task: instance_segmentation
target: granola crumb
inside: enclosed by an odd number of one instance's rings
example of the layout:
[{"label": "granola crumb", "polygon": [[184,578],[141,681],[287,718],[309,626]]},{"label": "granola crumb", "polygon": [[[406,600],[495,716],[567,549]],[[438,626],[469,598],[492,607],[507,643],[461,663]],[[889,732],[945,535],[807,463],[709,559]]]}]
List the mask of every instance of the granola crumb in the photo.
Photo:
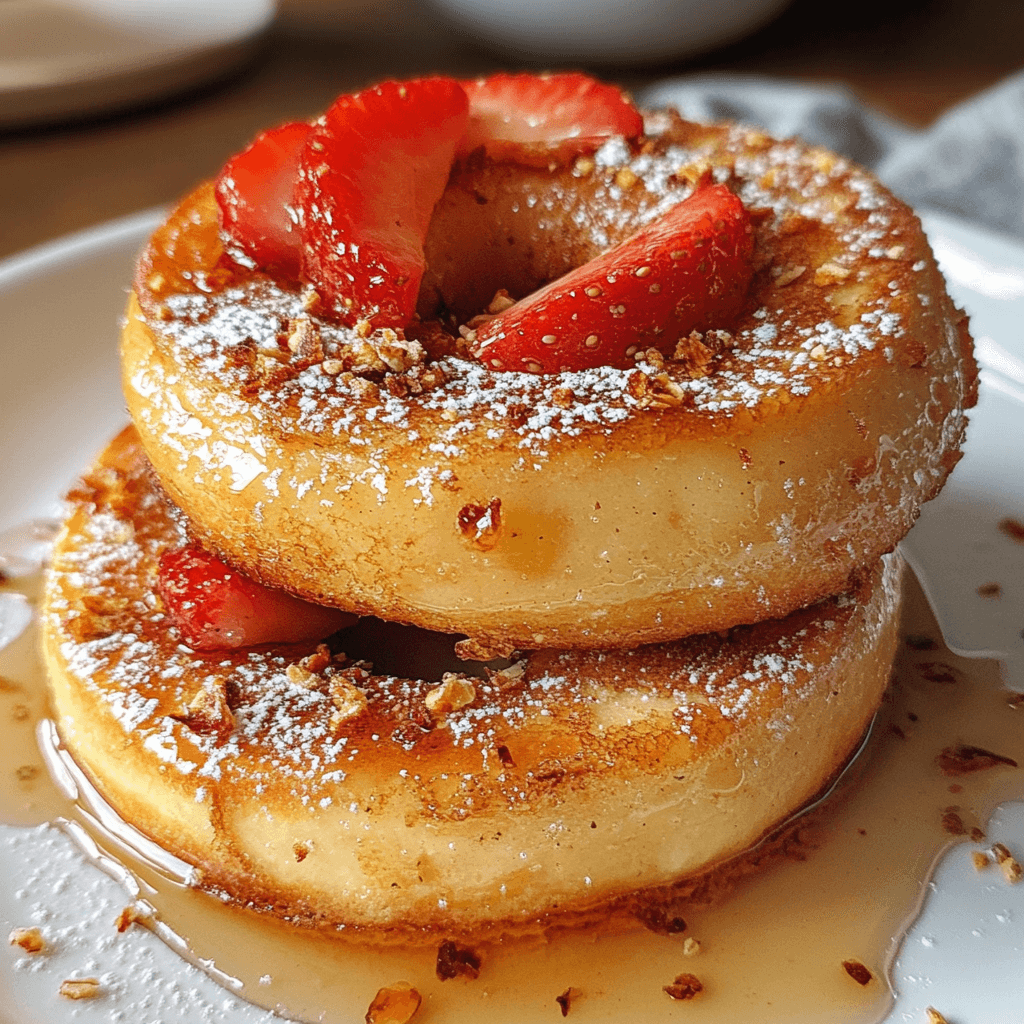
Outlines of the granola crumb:
[{"label": "granola crumb", "polygon": [[420,993],[408,983],[403,981],[390,986],[379,989],[371,1003],[365,1016],[366,1024],[407,1024],[419,1010],[422,1000]]},{"label": "granola crumb", "polygon": [[973,851],[971,856],[973,865],[976,871],[981,871],[989,867],[991,862],[987,854],[981,851]]},{"label": "granola crumb", "polygon": [[558,387],[553,390],[552,395],[553,404],[562,409],[571,409],[576,400],[576,396],[572,388],[566,387]]},{"label": "granola crumb", "polygon": [[947,809],[942,816],[942,826],[944,831],[952,835],[963,835],[967,831],[960,815],[953,809]]},{"label": "granola crumb", "polygon": [[998,525],[1001,531],[1015,541],[1019,543],[1024,543],[1024,523],[1014,518],[1004,518]]},{"label": "granola crumb", "polygon": [[501,658],[509,658],[516,650],[505,643],[468,638],[457,642],[454,646],[456,655],[463,660],[473,660],[485,662]]},{"label": "granola crumb", "polygon": [[999,766],[1018,767],[1017,760],[976,746],[960,744],[954,747],[945,747],[936,758],[939,769],[948,776],[958,776],[981,770],[986,770]]},{"label": "granola crumb", "polygon": [[873,974],[864,964],[856,960],[851,959],[842,961],[842,965],[847,974],[860,985],[865,986],[869,984],[873,979]]},{"label": "granola crumb", "polygon": [[500,497],[493,497],[486,505],[468,504],[462,507],[457,515],[457,528],[464,538],[473,546],[484,551],[491,550],[500,540],[502,529],[502,505]]},{"label": "granola crumb", "polygon": [[502,288],[497,290],[487,307],[487,313],[496,315],[515,305],[516,301],[506,289]]},{"label": "granola crumb", "polygon": [[300,317],[289,320],[288,325],[287,347],[291,353],[297,356],[299,360],[311,363],[324,361],[324,353],[319,330],[308,317]]},{"label": "granola crumb", "polygon": [[446,714],[458,710],[471,704],[476,698],[476,688],[467,676],[456,673],[447,672],[443,674],[441,684],[427,692],[424,701],[429,711],[434,714]]},{"label": "granola crumb", "polygon": [[829,151],[823,149],[811,148],[810,155],[813,163],[817,170],[825,174],[829,174],[834,170],[837,161],[837,157]]},{"label": "granola crumb", "polygon": [[687,923],[684,918],[675,913],[672,906],[659,903],[646,904],[641,902],[633,911],[634,916],[649,930],[659,935],[678,935],[684,933],[687,928]]},{"label": "granola crumb", "polygon": [[234,715],[228,703],[225,680],[219,676],[206,680],[200,689],[195,693],[184,712],[171,716],[197,734],[214,734],[222,741],[228,738],[235,728],[235,720]]},{"label": "granola crumb", "polygon": [[775,282],[778,287],[784,287],[792,283],[801,277],[807,269],[805,265],[790,265],[783,267],[778,267],[773,270],[773,275],[775,278]]},{"label": "granola crumb", "polygon": [[38,927],[20,927],[12,930],[9,935],[9,944],[18,946],[25,952],[31,954],[38,954],[45,949],[46,943],[41,931]]},{"label": "granola crumb", "polygon": [[314,673],[321,673],[333,662],[343,662],[347,660],[345,654],[334,655],[326,644],[319,644],[315,652],[301,659],[298,664],[309,672]]},{"label": "granola crumb", "polygon": [[482,959],[474,950],[467,947],[461,947],[452,940],[445,940],[438,948],[435,970],[438,979],[442,981],[450,980],[460,976],[475,980],[479,975]]},{"label": "granola crumb", "polygon": [[639,177],[629,168],[624,167],[616,172],[614,180],[616,185],[623,190],[627,190],[632,188],[639,181]]},{"label": "granola crumb", "polygon": [[313,285],[307,284],[302,294],[302,304],[305,311],[315,315],[322,310],[322,301],[319,294]]},{"label": "granola crumb", "polygon": [[933,1007],[930,1006],[926,1008],[927,1024],[949,1024],[946,1017]]},{"label": "granola crumb", "polygon": [[100,995],[101,991],[99,979],[91,977],[80,979],[67,979],[62,982],[59,989],[59,993],[62,997],[73,1000],[90,999]]},{"label": "granola crumb", "polygon": [[823,264],[816,269],[814,276],[814,281],[815,285],[822,286],[840,283],[850,276],[851,271],[834,262],[829,261]]},{"label": "granola crumb", "polygon": [[1004,877],[1009,884],[1014,885],[1020,883],[1024,877],[1024,869],[1021,865],[1014,857],[1010,856],[1000,861],[999,865]]},{"label": "granola crumb", "polygon": [[582,994],[579,990],[572,987],[568,987],[559,995],[555,997],[555,1002],[559,1005],[562,1017],[567,1017],[574,1001]]},{"label": "granola crumb", "polygon": [[687,183],[696,188],[700,184],[709,178],[713,172],[713,167],[708,159],[700,159],[692,163],[682,166],[674,172],[674,176],[679,180]]},{"label": "granola crumb", "polygon": [[287,666],[286,677],[291,684],[302,689],[315,689],[325,681],[320,676],[300,663],[292,663]]},{"label": "granola crumb", "polygon": [[687,937],[684,941],[682,949],[685,956],[690,957],[694,956],[700,953],[701,949],[701,943],[695,938],[691,937]]},{"label": "granola crumb", "polygon": [[124,907],[114,923],[116,928],[119,933],[125,932],[132,924],[145,922],[148,916],[137,904],[133,903]]},{"label": "granola crumb", "polygon": [[684,973],[676,976],[672,984],[663,986],[663,991],[674,1000],[691,1000],[703,991],[704,986],[700,980],[693,974]]},{"label": "granola crumb", "polygon": [[997,598],[1001,596],[1001,585],[996,582],[990,582],[981,585],[977,588],[977,592],[980,596],[985,597]]},{"label": "granola crumb", "polygon": [[487,670],[490,681],[496,684],[500,690],[504,690],[519,686],[525,674],[525,661],[517,661],[500,670]]},{"label": "granola crumb", "polygon": [[339,676],[335,676],[330,681],[330,695],[335,708],[330,718],[330,727],[336,730],[345,722],[362,714],[368,706],[368,701],[365,693],[350,682]]},{"label": "granola crumb", "polygon": [[[710,364],[715,354],[714,348],[706,344],[705,336],[696,330],[678,341],[673,353],[673,359],[683,363],[686,371],[693,379],[699,379],[708,375]],[[641,397],[635,394],[632,374],[627,384],[635,397]]]}]

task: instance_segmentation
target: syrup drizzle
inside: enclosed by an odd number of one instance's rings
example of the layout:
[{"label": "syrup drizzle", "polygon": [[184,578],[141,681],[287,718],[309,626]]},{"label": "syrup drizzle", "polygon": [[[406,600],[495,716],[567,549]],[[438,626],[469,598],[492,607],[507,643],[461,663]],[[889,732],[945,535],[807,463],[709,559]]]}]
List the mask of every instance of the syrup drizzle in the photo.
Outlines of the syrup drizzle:
[{"label": "syrup drizzle", "polygon": [[[958,819],[966,830],[984,827],[995,804],[1024,795],[1024,770],[1005,765],[952,778],[940,772],[935,757],[960,741],[1024,763],[1024,729],[1001,684],[998,662],[956,656],[945,647],[919,586],[908,573],[901,646],[892,684],[865,748],[826,807],[800,824],[797,857],[777,861],[744,881],[723,905],[686,914],[687,932],[665,937],[640,929],[615,933],[598,929],[480,949],[484,962],[479,979],[440,982],[435,975],[435,949],[376,949],[305,932],[232,908],[186,886],[188,868],[116,817],[60,748],[48,711],[35,627],[27,628],[0,649],[0,779],[0,821],[17,826],[57,820],[99,866],[122,882],[145,921],[168,945],[238,996],[301,1021],[360,1020],[378,988],[401,981],[412,983],[425,998],[418,1021],[530,1023],[560,1020],[558,997],[570,988],[569,1013],[581,1021],[668,1020],[676,1011],[662,988],[683,972],[697,975],[705,989],[685,1010],[689,1020],[710,1024],[755,1018],[764,1023],[812,1019],[829,1024],[870,1024],[883,1018],[893,1003],[887,977],[902,938],[923,903],[931,870],[944,850],[958,839],[947,831]],[[0,646],[6,620],[15,634],[39,592],[38,575],[22,577],[0,590]],[[874,979],[862,987],[841,966],[855,959],[871,970]],[[685,956],[682,946],[689,936],[701,942],[699,955]]]}]

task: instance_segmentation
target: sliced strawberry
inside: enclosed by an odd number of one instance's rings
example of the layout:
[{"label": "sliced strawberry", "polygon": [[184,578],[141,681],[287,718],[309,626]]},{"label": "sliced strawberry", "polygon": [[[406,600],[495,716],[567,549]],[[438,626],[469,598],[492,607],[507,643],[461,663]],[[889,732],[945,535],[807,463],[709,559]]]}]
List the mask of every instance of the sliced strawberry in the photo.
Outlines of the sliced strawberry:
[{"label": "sliced strawberry", "polygon": [[483,363],[496,369],[548,373],[606,365],[629,366],[634,351],[654,347],[671,355],[678,340],[694,330],[728,326],[740,314],[752,275],[753,235],[750,218],[739,199],[721,184],[701,187],[692,196],[614,248],[521,300],[477,329],[472,351]]},{"label": "sliced strawberry", "polygon": [[266,588],[228,566],[211,554],[199,548],[186,548],[164,554],[159,563],[157,589],[184,642],[195,650],[231,649],[271,643],[303,642],[321,639],[355,622],[356,616],[299,600],[284,592]]},{"label": "sliced strawberry", "polygon": [[304,276],[314,285],[325,303],[345,324],[367,319],[378,327],[403,327],[412,319],[424,266],[423,243],[433,210],[446,185],[457,145],[464,132],[468,116],[468,101],[462,87],[450,78],[429,78],[402,83],[386,82],[357,94],[340,97],[317,124],[302,157],[296,196],[303,220]]},{"label": "sliced strawberry", "polygon": [[460,152],[467,153],[482,145],[492,159],[515,160],[532,164],[565,163],[579,155],[595,151],[610,137],[636,138],[643,132],[643,119],[627,97],[616,87],[596,81],[580,73],[542,74],[499,74],[483,79],[462,83],[470,99],[470,122]]},{"label": "sliced strawberry", "polygon": [[222,228],[229,238],[262,269],[270,269],[296,279],[301,268],[301,244],[294,218],[293,194],[298,174],[300,154],[312,130],[312,125],[300,122],[287,124],[262,133],[246,150],[229,160],[216,180],[215,191],[221,215]]}]

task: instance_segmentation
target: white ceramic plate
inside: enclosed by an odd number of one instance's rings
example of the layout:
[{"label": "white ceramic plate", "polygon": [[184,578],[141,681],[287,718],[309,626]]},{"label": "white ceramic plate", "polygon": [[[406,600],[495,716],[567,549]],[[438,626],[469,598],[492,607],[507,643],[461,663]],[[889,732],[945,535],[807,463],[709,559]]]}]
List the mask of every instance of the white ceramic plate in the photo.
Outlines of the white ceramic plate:
[{"label": "white ceramic plate", "polygon": [[21,0],[0,0],[0,128],[84,116],[151,101],[227,72],[251,55],[253,43],[274,18],[275,0]]},{"label": "white ceramic plate", "polygon": [[[982,399],[972,418],[966,455],[940,498],[928,506],[904,547],[908,556],[923,571],[948,641],[961,652],[989,652],[1005,659],[1009,684],[1024,691],[1024,545],[995,545],[992,525],[1007,516],[1024,516],[1024,245],[944,216],[930,215],[924,221],[955,296],[971,313],[983,371]],[[156,210],[104,225],[0,263],[0,530],[53,511],[58,494],[127,419],[118,381],[115,336],[135,252],[162,216]],[[0,949],[0,1021],[13,1024],[129,1021],[133,1024],[237,1024],[271,1019],[187,966],[148,932],[135,928],[118,937],[110,926],[126,899],[115,881],[84,861],[67,838],[51,829],[0,831],[0,934],[23,922],[29,907],[61,941],[53,956],[32,960]],[[1024,1016],[1024,884],[1011,889],[998,876],[980,883],[964,844],[942,859],[924,913],[907,938],[895,968],[899,999],[887,1022],[923,1022],[925,1006],[936,1005],[956,1024],[1020,1024]],[[106,978],[107,996],[93,1002],[59,1001],[55,987],[74,970]],[[989,824],[988,835],[1024,853],[1024,804],[1002,807]],[[1005,586],[999,603],[978,600],[977,584],[997,577]]]}]

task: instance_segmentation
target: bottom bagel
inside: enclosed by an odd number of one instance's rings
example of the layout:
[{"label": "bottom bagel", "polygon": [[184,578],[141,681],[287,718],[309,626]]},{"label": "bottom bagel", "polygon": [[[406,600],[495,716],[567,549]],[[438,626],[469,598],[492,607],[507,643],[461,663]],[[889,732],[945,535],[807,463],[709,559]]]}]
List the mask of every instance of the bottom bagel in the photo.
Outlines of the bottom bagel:
[{"label": "bottom bagel", "polygon": [[775,621],[627,652],[534,651],[502,670],[480,668],[480,677],[435,671],[432,681],[386,675],[340,653],[360,644],[360,625],[331,637],[330,646],[283,645],[201,655],[182,646],[154,591],[160,554],[186,543],[179,517],[156,486],[131,428],[115,439],[70,498],[72,510],[57,544],[44,602],[45,650],[59,731],[66,748],[123,818],[196,867],[197,884],[235,902],[305,925],[342,930],[373,941],[435,939],[442,933],[484,938],[582,921],[636,893],[704,875],[758,843],[823,790],[854,753],[882,697],[896,644],[901,564],[889,555],[857,590]]}]

